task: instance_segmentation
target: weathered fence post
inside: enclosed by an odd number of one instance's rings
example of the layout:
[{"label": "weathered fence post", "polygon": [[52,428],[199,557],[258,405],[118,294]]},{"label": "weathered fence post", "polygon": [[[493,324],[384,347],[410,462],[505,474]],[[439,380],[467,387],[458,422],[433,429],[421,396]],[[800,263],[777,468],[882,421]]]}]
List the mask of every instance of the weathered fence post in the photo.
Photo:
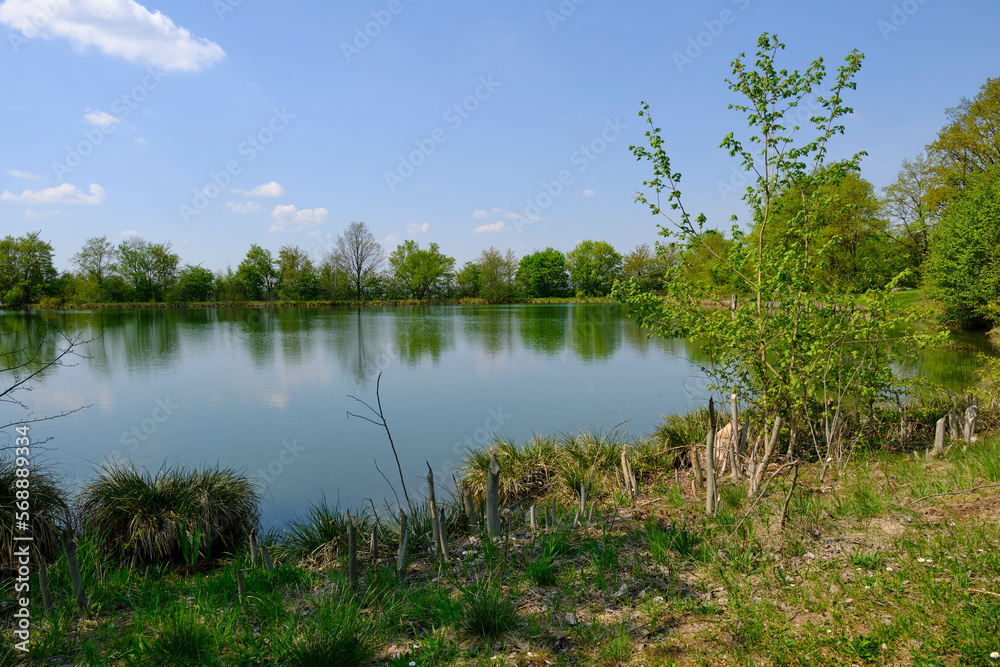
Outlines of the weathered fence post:
[{"label": "weathered fence post", "polygon": [[944,446],[947,415],[939,419],[936,424],[936,428],[934,446],[930,456],[937,457],[943,453]]},{"label": "weathered fence post", "polygon": [[709,427],[706,444],[706,514],[712,517],[715,513],[716,490],[715,467],[715,452],[716,424],[714,404],[714,398],[710,398],[709,407]]},{"label": "weathered fence post", "polygon": [[587,495],[587,489],[584,483],[580,483],[580,514],[584,513],[586,509]]},{"label": "weathered fence post", "polygon": [[253,568],[257,568],[259,564],[259,555],[256,542],[255,534],[256,530],[251,530],[249,534],[249,546],[251,565]]},{"label": "weathered fence post", "polygon": [[975,434],[978,411],[978,407],[974,404],[970,404],[968,408],[966,409],[964,417],[964,435],[967,443],[971,443]]},{"label": "weathered fence post", "polygon": [[265,568],[269,571],[274,571],[274,564],[271,556],[269,552],[269,548],[265,545],[259,545],[260,554]]},{"label": "weathered fence post", "polygon": [[249,606],[247,598],[247,594],[244,574],[244,570],[237,570],[236,577],[238,593],[238,597],[245,615],[249,613]]},{"label": "weathered fence post", "polygon": [[462,493],[465,510],[469,520],[470,531],[478,531],[478,519],[476,511],[475,504],[471,488],[467,482],[463,482],[463,489]]},{"label": "weathered fence post", "polygon": [[957,410],[953,407],[948,415],[948,419],[950,435],[951,439],[961,439],[961,434],[959,428]]},{"label": "weathered fence post", "polygon": [[397,573],[401,583],[405,583],[407,567],[407,557],[408,541],[407,516],[401,508],[400,512],[399,523],[400,535],[397,559]]},{"label": "weathered fence post", "polygon": [[89,602],[84,591],[78,557],[78,547],[76,539],[70,530],[63,533],[67,563],[70,575],[72,586],[77,603],[81,609],[85,614],[89,614]]},{"label": "weathered fence post", "polygon": [[51,614],[53,610],[53,603],[50,590],[47,565],[44,560],[41,560],[39,568],[39,584],[44,608],[47,613]]},{"label": "weathered fence post", "polygon": [[529,509],[529,523],[531,532],[533,533],[537,532],[536,511],[535,506],[531,505]]},{"label": "weathered fence post", "polygon": [[450,561],[450,553],[448,545],[447,531],[445,515],[443,507],[439,512],[438,525],[438,532],[442,559],[446,563]]},{"label": "weathered fence post", "polygon": [[435,496],[434,481],[433,472],[428,461],[427,463],[428,471],[427,477],[429,510],[432,521],[431,558],[436,559],[439,547],[439,529],[437,519],[437,512]]},{"label": "weathered fence post", "polygon": [[356,518],[351,516],[349,511],[347,515],[348,521],[348,570],[350,585],[355,592],[358,590],[358,565],[357,560],[358,538],[358,531]]},{"label": "weathered fence post", "polygon": [[487,527],[489,534],[495,537],[499,537],[501,533],[501,524],[499,510],[499,480],[500,468],[496,459],[496,453],[492,452],[490,458],[487,478],[486,503]]}]

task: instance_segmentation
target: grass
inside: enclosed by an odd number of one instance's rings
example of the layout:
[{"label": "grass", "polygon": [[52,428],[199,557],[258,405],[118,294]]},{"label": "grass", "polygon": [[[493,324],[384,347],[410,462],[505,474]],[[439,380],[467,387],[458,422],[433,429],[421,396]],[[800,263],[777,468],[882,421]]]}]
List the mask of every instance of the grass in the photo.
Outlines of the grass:
[{"label": "grass", "polygon": [[60,548],[60,532],[71,523],[71,515],[69,506],[54,474],[43,468],[39,468],[32,464],[28,490],[20,487],[24,484],[24,478],[17,475],[18,460],[4,452],[0,454],[0,543],[0,578],[16,570],[15,545],[14,537],[18,518],[24,512],[17,507],[23,500],[18,494],[27,492],[29,499],[30,534],[35,538],[31,546],[34,560],[43,557],[48,561],[53,560]]},{"label": "grass", "polygon": [[[1000,458],[1000,437],[992,434],[969,446],[954,442],[943,459],[916,458],[907,452],[861,450],[843,469],[828,470],[821,483],[819,464],[802,463],[783,528],[778,522],[791,482],[776,482],[764,497],[747,499],[745,486],[721,479],[719,511],[715,517],[704,516],[704,499],[693,495],[689,468],[653,468],[637,499],[615,499],[616,483],[609,474],[594,485],[595,520],[571,527],[574,497],[555,477],[535,502],[546,507],[554,494],[563,504],[560,526],[532,533],[521,510],[507,514],[511,533],[498,541],[469,531],[458,505],[446,500],[453,560],[446,565],[428,559],[429,516],[416,518],[406,582],[398,581],[394,560],[398,531],[389,517],[362,516],[364,526],[380,525],[379,561],[362,548],[360,588],[351,590],[341,555],[345,514],[322,500],[301,519],[299,531],[263,537],[281,556],[274,571],[252,566],[239,550],[193,571],[175,559],[132,569],[130,554],[106,550],[103,534],[91,531],[79,534],[80,564],[94,613],[85,619],[74,606],[65,558],[55,558],[48,569],[57,611],[48,616],[36,605],[29,664],[130,665],[514,665],[571,664],[616,665],[999,665],[989,654],[1000,649],[1000,491],[993,462]],[[585,435],[550,439],[570,461],[600,460],[595,468],[612,465],[610,446],[639,450],[639,442]],[[0,649],[0,666],[19,663],[20,657]],[[245,608],[237,593],[237,574],[242,572],[246,588]],[[665,441],[653,438],[652,450],[661,451]],[[1,646],[13,645],[8,626]]]},{"label": "grass", "polygon": [[188,470],[180,467],[164,468],[153,474],[125,463],[104,465],[96,478],[84,486],[79,499],[83,530],[99,537],[104,547],[122,557],[135,557],[142,563],[161,563],[182,557],[180,532],[195,529],[204,558],[240,549],[245,537],[259,522],[259,498],[251,480],[233,469],[211,468],[200,470]]}]

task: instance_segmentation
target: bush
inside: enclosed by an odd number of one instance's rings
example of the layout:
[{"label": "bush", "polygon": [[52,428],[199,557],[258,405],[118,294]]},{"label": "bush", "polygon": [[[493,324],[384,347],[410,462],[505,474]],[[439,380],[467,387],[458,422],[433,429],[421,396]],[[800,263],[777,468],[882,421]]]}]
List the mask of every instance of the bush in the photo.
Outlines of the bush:
[{"label": "bush", "polygon": [[187,470],[183,468],[162,469],[154,475],[126,464],[109,464],[102,468],[97,479],[86,485],[79,498],[83,528],[100,536],[103,546],[119,556],[135,555],[144,562],[159,562],[178,559],[182,554],[178,531],[184,529],[191,535],[201,533],[199,552],[207,559],[218,553],[237,551],[247,534],[257,526],[259,518],[259,498],[251,480],[231,469]]},{"label": "bush", "polygon": [[465,614],[462,620],[462,629],[470,635],[487,640],[496,640],[516,626],[518,619],[514,603],[506,596],[500,588],[490,585],[483,585],[477,588],[466,591],[464,599]]},{"label": "bush", "polygon": [[70,510],[64,495],[53,474],[46,470],[32,467],[30,477],[26,478],[17,475],[16,459],[2,455],[0,459],[0,539],[2,543],[0,550],[0,576],[16,571],[17,563],[13,552],[15,529],[18,511],[18,490],[18,480],[28,479],[30,500],[30,533],[32,537],[33,560],[37,560],[39,556],[52,563],[60,549],[60,536],[62,529],[70,525]]},{"label": "bush", "polygon": [[285,641],[282,665],[289,667],[313,667],[323,665],[336,665],[342,667],[350,667],[363,664],[370,660],[374,651],[368,639],[371,635],[371,628],[361,617],[356,608],[349,603],[328,601],[323,602],[307,627],[297,629]]}]

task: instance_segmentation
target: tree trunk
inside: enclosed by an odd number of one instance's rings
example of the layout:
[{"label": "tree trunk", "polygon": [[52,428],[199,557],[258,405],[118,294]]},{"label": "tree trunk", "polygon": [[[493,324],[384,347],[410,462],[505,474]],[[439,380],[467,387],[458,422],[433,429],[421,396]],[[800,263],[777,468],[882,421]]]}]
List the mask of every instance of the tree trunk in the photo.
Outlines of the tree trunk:
[{"label": "tree trunk", "polygon": [[501,533],[501,524],[499,510],[499,478],[500,468],[497,462],[495,451],[490,457],[487,480],[486,499],[487,529],[491,536],[499,537]]}]

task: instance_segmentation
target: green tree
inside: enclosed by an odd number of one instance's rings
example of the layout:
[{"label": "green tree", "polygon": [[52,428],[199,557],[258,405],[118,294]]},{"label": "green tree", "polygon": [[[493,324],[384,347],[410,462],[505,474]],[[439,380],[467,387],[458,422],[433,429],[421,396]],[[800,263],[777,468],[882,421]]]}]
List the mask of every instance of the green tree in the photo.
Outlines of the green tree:
[{"label": "green tree", "polygon": [[[903,269],[897,262],[887,262],[888,223],[882,217],[882,204],[876,196],[872,184],[860,176],[851,164],[826,166],[828,174],[810,175],[805,179],[793,181],[775,198],[773,215],[768,219],[763,242],[781,247],[791,242],[791,237],[802,234],[804,226],[809,226],[809,241],[817,251],[810,267],[812,280],[818,291],[838,291],[860,293],[872,287],[881,287]],[[898,269],[889,276],[886,266]]]},{"label": "green tree", "polygon": [[942,300],[944,305],[944,318],[947,324],[971,329],[986,328],[1000,323],[1000,210],[1000,166],[995,166],[981,174],[969,176],[965,190],[952,200],[934,231],[931,241],[925,276],[932,295]]},{"label": "green tree", "polygon": [[535,298],[566,297],[571,293],[570,279],[567,270],[566,256],[560,251],[549,247],[544,250],[534,252],[523,257],[520,261],[516,275],[517,281],[527,296]]},{"label": "green tree", "polygon": [[509,249],[503,254],[493,246],[481,253],[476,263],[479,268],[479,289],[478,296],[489,303],[499,303],[506,302],[514,296],[516,289],[515,279],[518,266],[516,255]]},{"label": "green tree", "polygon": [[732,270],[733,254],[738,245],[733,239],[727,237],[725,233],[714,229],[708,229],[703,232],[701,239],[689,241],[679,256],[679,266],[688,280],[702,285],[705,290],[721,298],[739,292],[742,288],[738,273]]},{"label": "green tree", "polygon": [[48,284],[55,282],[59,277],[52,263],[53,248],[48,242],[41,240],[39,230],[17,238],[9,235],[0,241],[0,299],[9,307],[18,307],[37,301]]},{"label": "green tree", "polygon": [[239,290],[245,298],[253,301],[270,300],[273,296],[279,281],[279,275],[276,269],[274,259],[271,252],[253,243],[246,255],[237,268],[235,275],[235,280]]},{"label": "green tree", "polygon": [[406,240],[389,256],[389,262],[392,269],[395,282],[404,293],[415,299],[422,299],[441,294],[447,290],[451,274],[454,268],[455,260],[442,254],[437,243],[431,243],[426,251],[421,249],[416,241]]},{"label": "green tree", "polygon": [[584,240],[566,255],[569,276],[578,296],[604,296],[609,294],[621,270],[622,257],[608,242]]},{"label": "green tree", "polygon": [[932,205],[942,207],[964,186],[969,176],[985,173],[989,168],[1000,163],[1000,77],[988,79],[973,99],[963,98],[957,106],[946,110],[948,122],[939,132],[936,140],[926,147],[935,179],[929,198]]},{"label": "green tree", "polygon": [[352,222],[345,231],[343,235],[338,236],[336,243],[341,265],[350,276],[355,288],[355,294],[358,301],[362,300],[363,290],[377,275],[385,260],[386,256],[381,244],[377,241],[364,222]]},{"label": "green tree", "polygon": [[179,256],[171,251],[171,243],[151,243],[139,236],[133,236],[118,244],[115,255],[115,266],[117,272],[125,282],[127,299],[140,302],[161,301],[176,279]]},{"label": "green tree", "polygon": [[304,300],[309,300],[315,298],[319,291],[318,282],[319,278],[314,264],[306,251],[297,246],[284,245],[279,251],[276,263],[279,280],[280,291],[285,298]]},{"label": "green tree", "polygon": [[179,271],[176,286],[180,300],[190,302],[204,302],[212,300],[216,284],[216,276],[209,270],[197,265],[193,266],[189,264]]},{"label": "green tree", "polygon": [[931,166],[925,156],[919,155],[912,161],[904,160],[896,180],[884,188],[881,201],[883,214],[889,219],[892,242],[902,246],[904,253],[908,255],[907,264],[913,267],[917,276],[921,274],[923,264],[927,256],[930,236],[938,217],[938,210],[933,206],[931,195],[934,178]]},{"label": "green tree", "polygon": [[677,266],[679,261],[678,252],[676,246],[657,243],[655,250],[650,249],[648,244],[642,243],[624,256],[621,271],[621,279],[627,281],[635,278],[642,289],[646,291],[653,291],[661,289],[664,280],[669,270]]},{"label": "green tree", "polygon": [[105,281],[115,270],[115,247],[106,236],[87,238],[80,251],[69,260],[77,269],[79,278],[93,286],[93,293],[100,299]]},{"label": "green tree", "polygon": [[465,263],[462,268],[456,275],[455,279],[458,296],[462,298],[473,298],[478,297],[480,292],[481,272],[480,264],[475,261],[470,260]]},{"label": "green tree", "polygon": [[[816,299],[823,286],[813,268],[826,262],[830,244],[822,242],[817,216],[830,185],[857,171],[862,153],[828,166],[825,161],[831,139],[844,131],[841,119],[853,111],[843,103],[844,92],[855,89],[854,77],[864,57],[855,50],[847,56],[829,93],[815,98],[822,109],[808,120],[817,134],[807,139],[791,115],[824,81],[827,69],[820,58],[803,71],[780,69],[774,57],[785,46],[767,32],[759,38],[756,58],[751,65],[744,54],[733,61],[729,89],[743,98],[729,107],[746,114],[751,134],[745,141],[730,132],[721,147],[742,160],[745,173],[756,177],[742,196],[752,215],[751,236],[744,235],[734,217],[729,254],[724,258],[712,247],[704,213],[693,217],[684,206],[679,188],[680,175],[673,167],[660,129],[653,124],[646,104],[640,113],[648,121],[647,145],[631,148],[638,158],[649,162],[654,174],[636,200],[667,221],[659,226],[661,235],[677,238],[683,246],[698,244],[725,264],[745,298],[736,310],[704,307],[714,302],[723,305],[706,285],[688,278],[683,271],[672,271],[660,296],[641,291],[636,280],[616,288],[615,296],[627,302],[642,325],[667,336],[685,335],[701,344],[711,388],[736,394],[749,406],[755,432],[762,433],[779,415],[789,426],[790,450],[794,450],[796,433],[824,434],[822,419],[849,402],[854,407],[871,404],[906,385],[894,372],[893,353],[912,353],[929,339],[916,334],[894,333],[904,320],[889,313],[889,286],[867,293],[863,303],[845,296],[831,295]],[[792,188],[801,195],[794,216],[776,210],[777,199]],[[779,236],[769,243],[769,227],[781,220],[797,233]],[[898,347],[889,345],[890,334],[906,340]]]}]

